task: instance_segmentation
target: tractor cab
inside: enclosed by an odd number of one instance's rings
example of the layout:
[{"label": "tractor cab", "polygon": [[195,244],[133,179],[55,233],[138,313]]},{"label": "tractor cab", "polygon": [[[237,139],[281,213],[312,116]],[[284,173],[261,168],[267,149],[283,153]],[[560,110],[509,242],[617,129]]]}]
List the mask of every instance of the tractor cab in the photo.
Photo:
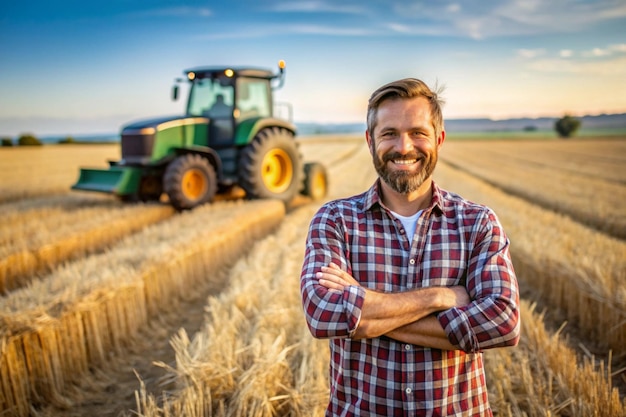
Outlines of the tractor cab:
[{"label": "tractor cab", "polygon": [[[232,146],[238,127],[244,122],[249,123],[253,120],[273,118],[273,108],[272,81],[279,78],[281,85],[284,72],[284,64],[281,60],[279,73],[275,74],[268,70],[252,68],[222,67],[207,67],[191,69],[185,71],[190,87],[186,110],[187,117],[207,117],[210,121],[209,136],[210,140],[207,146],[217,149],[227,146]],[[178,98],[178,85],[174,86],[173,98]]]}]

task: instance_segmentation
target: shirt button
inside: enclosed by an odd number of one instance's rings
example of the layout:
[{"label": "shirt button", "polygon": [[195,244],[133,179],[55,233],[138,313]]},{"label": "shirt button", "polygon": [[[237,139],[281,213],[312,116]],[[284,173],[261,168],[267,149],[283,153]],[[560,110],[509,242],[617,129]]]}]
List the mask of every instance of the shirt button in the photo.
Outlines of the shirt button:
[{"label": "shirt button", "polygon": [[414,259],[410,259],[409,263],[412,265],[416,264],[415,263],[415,260]]},{"label": "shirt button", "polygon": [[405,350],[409,351],[411,348],[412,347],[408,344],[405,345]]},{"label": "shirt button", "polygon": [[406,394],[411,394],[412,390],[410,387],[407,387],[405,390]]}]

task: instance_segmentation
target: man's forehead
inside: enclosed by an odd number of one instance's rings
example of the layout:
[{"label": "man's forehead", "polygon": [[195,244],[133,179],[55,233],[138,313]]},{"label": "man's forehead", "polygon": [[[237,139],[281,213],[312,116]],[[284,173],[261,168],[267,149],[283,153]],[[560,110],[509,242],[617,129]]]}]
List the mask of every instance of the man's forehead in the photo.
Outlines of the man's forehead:
[{"label": "man's forehead", "polygon": [[432,120],[431,113],[431,109],[428,101],[423,96],[411,99],[404,99],[398,98],[385,100],[378,108],[376,129],[382,129],[386,127],[396,127],[400,125],[413,124],[426,124],[431,125]]}]

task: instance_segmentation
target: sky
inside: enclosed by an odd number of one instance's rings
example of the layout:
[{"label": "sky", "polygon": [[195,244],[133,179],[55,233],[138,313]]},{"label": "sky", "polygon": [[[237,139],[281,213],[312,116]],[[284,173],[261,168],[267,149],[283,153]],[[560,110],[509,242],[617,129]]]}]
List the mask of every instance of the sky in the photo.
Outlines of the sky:
[{"label": "sky", "polygon": [[292,104],[294,122],[343,123],[364,123],[368,97],[376,88],[388,82],[405,77],[420,78],[432,87],[443,88],[444,118],[505,118],[622,113],[626,112],[626,0],[439,0],[299,0],[178,0],[33,0],[26,2],[5,1],[0,4],[0,136],[34,135],[74,135],[119,132],[124,124],[143,119],[184,113],[185,100],[171,101],[171,87],[186,69],[201,66],[251,66],[276,69],[279,59],[287,61],[285,86],[276,92],[276,100]]}]

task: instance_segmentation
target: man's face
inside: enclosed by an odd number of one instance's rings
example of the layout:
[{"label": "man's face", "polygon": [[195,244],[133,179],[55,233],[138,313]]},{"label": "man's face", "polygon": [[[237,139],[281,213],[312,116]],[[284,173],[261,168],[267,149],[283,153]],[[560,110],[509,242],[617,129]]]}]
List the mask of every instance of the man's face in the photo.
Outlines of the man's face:
[{"label": "man's face", "polygon": [[383,102],[378,108],[377,121],[373,137],[367,136],[375,168],[379,176],[390,188],[399,193],[406,194],[417,191],[424,182],[431,177],[438,159],[438,150],[442,143],[445,135],[444,131],[437,139],[432,125],[430,107],[427,99],[420,97],[409,99],[390,99]]}]

